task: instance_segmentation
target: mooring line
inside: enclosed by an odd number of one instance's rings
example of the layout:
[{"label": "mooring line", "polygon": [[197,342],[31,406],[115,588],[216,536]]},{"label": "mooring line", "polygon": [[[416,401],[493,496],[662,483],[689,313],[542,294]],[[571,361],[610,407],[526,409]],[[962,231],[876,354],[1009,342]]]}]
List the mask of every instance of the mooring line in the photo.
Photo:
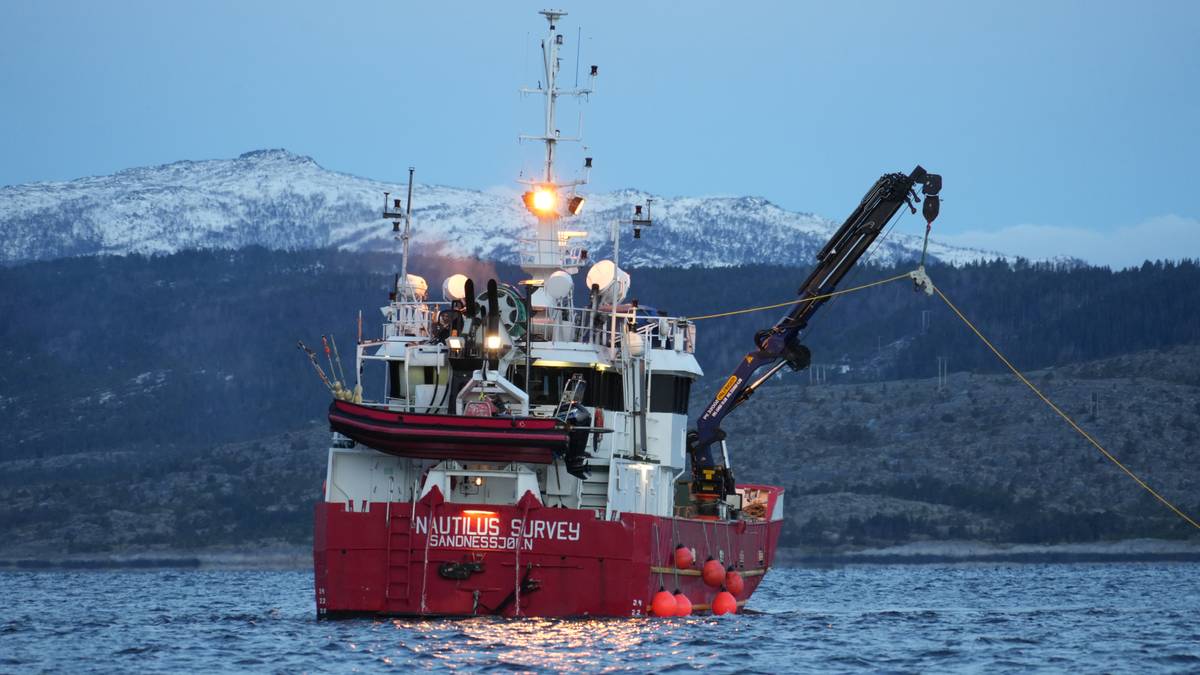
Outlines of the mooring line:
[{"label": "mooring line", "polygon": [[779,308],[804,303],[831,298],[837,296],[867,289],[903,279],[912,278],[908,272],[896,276],[841,290],[819,295],[774,304],[694,317],[684,317],[690,321],[696,321],[723,317]]},{"label": "mooring line", "polygon": [[1040,399],[1099,451],[1105,457],[1119,468],[1156,499],[1192,526],[1200,531],[1200,524],[1154,489],[1108,451],[1091,435],[1082,428],[1066,413],[1043,393],[1002,354],[938,287],[934,286],[934,291],[958,317],[992,352],[1006,367]]}]

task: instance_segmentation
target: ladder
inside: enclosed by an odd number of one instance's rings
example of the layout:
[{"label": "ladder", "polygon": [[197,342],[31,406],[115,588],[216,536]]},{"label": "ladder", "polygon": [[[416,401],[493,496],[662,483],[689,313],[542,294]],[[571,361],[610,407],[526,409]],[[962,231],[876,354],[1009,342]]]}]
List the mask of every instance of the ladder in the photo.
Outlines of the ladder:
[{"label": "ladder", "polygon": [[610,467],[606,464],[590,464],[589,470],[591,475],[585,480],[581,481],[580,504],[580,509],[597,509],[603,514],[608,505],[608,498]]},{"label": "ladder", "polygon": [[565,385],[560,401],[557,406],[554,415],[555,419],[569,412],[573,403],[580,399],[581,390],[586,386],[581,373],[573,373]]},{"label": "ladder", "polygon": [[388,605],[398,602],[406,605],[410,596],[411,523],[409,515],[393,510],[389,515],[386,557],[387,567],[385,577],[386,581],[385,596]]}]

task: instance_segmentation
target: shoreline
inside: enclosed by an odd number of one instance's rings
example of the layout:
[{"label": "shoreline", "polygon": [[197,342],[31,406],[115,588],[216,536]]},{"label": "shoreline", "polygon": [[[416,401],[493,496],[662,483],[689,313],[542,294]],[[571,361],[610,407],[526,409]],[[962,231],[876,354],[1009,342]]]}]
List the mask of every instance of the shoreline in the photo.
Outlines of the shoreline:
[{"label": "shoreline", "polygon": [[312,551],[306,547],[286,548],[265,550],[172,551],[138,552],[102,554],[74,554],[66,556],[7,556],[0,554],[0,573],[7,571],[171,569],[191,570],[270,571],[312,571]]},{"label": "shoreline", "polygon": [[[1200,540],[1131,539],[1118,541],[1063,544],[1000,544],[971,541],[928,541],[878,548],[832,550],[781,547],[776,554],[775,566],[904,565],[976,563],[1036,563],[1200,562]],[[0,555],[0,572],[58,570],[113,570],[158,569],[251,571],[259,570],[310,571],[312,566],[311,550],[306,546],[263,549],[239,549],[135,552],[102,554],[75,554],[64,556]]]},{"label": "shoreline", "polygon": [[990,563],[1075,563],[1114,562],[1200,562],[1200,540],[1128,539],[1113,541],[1059,544],[1022,544],[953,540],[917,542],[879,548],[830,550],[781,547],[777,552],[777,566],[822,565]]}]

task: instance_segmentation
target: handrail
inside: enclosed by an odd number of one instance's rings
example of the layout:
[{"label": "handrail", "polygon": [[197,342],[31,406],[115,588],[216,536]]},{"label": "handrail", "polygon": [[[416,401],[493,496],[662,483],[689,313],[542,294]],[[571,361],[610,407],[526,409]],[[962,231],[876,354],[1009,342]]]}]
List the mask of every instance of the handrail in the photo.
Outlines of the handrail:
[{"label": "handrail", "polygon": [[[635,308],[622,311],[593,310],[589,307],[571,307],[567,308],[553,308],[533,318],[530,323],[533,342],[579,342],[607,346],[620,344],[631,322],[635,322],[635,331],[651,348],[664,349],[693,353],[695,346],[695,332],[693,320],[686,317],[656,316],[640,312]],[[452,304],[447,302],[392,302],[395,318],[382,324],[383,340],[398,337],[431,337],[436,334],[436,323],[438,312]],[[616,334],[613,333],[613,321],[616,317]]]}]

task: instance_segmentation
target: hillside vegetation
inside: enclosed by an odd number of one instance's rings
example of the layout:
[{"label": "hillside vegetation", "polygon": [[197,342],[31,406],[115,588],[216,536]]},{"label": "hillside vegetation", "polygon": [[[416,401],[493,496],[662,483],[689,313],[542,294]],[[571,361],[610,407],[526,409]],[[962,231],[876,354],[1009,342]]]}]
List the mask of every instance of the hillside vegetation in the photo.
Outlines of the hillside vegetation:
[{"label": "hillside vegetation", "polygon": [[[31,457],[90,451],[197,447],[281,433],[322,419],[327,396],[295,345],[298,338],[317,345],[322,334],[333,335],[349,354],[360,309],[367,338],[377,334],[395,262],[382,256],[316,251],[289,253],[247,249],[234,252],[190,252],[158,257],[97,257],[61,260],[0,269],[0,407],[4,457]],[[1021,367],[1039,368],[1200,341],[1200,266],[1189,263],[1151,264],[1132,270],[994,264],[931,268],[934,279]],[[816,363],[845,366],[830,372],[830,381],[873,381],[935,376],[938,356],[947,358],[951,371],[999,372],[999,366],[937,299],[914,293],[907,280],[832,300],[814,319],[807,338]],[[725,269],[634,269],[632,297],[675,315],[696,315],[793,299],[806,270],[761,266]],[[751,348],[754,331],[773,324],[783,309],[701,322],[697,356],[708,375],[697,389],[707,391]],[[511,282],[521,277],[515,268],[439,258],[417,258],[412,267],[425,273],[436,296],[443,276],[463,270],[482,284],[492,275]],[[905,269],[862,267],[843,286],[891,276]]]},{"label": "hillside vegetation", "polygon": [[[51,551],[204,546],[269,541],[301,542],[308,537],[310,509],[323,477],[326,395],[294,343],[332,333],[350,354],[359,308],[367,336],[375,335],[395,263],[382,256],[321,251],[285,253],[252,248],[233,252],[190,252],[158,257],[86,257],[0,268],[0,437],[0,531],[10,552],[38,545]],[[790,488],[788,544],[828,548],[943,538],[1044,542],[1187,534],[1180,524],[1021,387],[937,299],[914,293],[906,281],[835,299],[819,312],[806,339],[829,379],[814,385],[806,373],[780,375],[726,422],[740,479],[783,482]],[[1124,461],[1192,513],[1197,512],[1195,454],[1200,426],[1200,315],[1200,269],[1193,261],[1123,270],[1000,263],[930,268],[932,277],[1000,347]],[[791,299],[806,270],[761,266],[723,269],[633,269],[634,297],[674,315],[697,315]],[[753,331],[772,324],[783,309],[701,322],[698,355],[708,375],[693,391],[693,410],[751,346]],[[478,280],[520,278],[515,268],[436,257],[414,261],[436,290],[445,274],[463,271]],[[885,278],[905,270],[866,266],[844,285]],[[952,373],[943,390],[933,381],[938,357],[947,358]]]},{"label": "hillside vegetation", "polygon": [[[1194,529],[1151,496],[1073,430],[1013,376],[956,373],[940,389],[936,379],[845,385],[783,385],[766,389],[724,424],[740,478],[779,481],[789,488],[789,526],[784,539],[790,545],[812,547],[875,546],[930,539],[972,539],[992,542],[1059,543],[1142,537],[1195,537]],[[1142,479],[1194,517],[1200,512],[1198,453],[1200,440],[1200,347],[1189,346],[1031,372],[1029,379]]]},{"label": "hillside vegetation", "polygon": [[[912,542],[952,539],[1047,544],[1151,537],[1194,538],[1191,529],[1090,447],[1010,376],[955,374],[941,391],[933,379],[858,384],[770,386],[727,420],[730,450],[740,481],[783,484],[788,490],[783,545],[816,552],[834,552]],[[0,559],[224,549],[247,551],[309,545],[313,503],[320,498],[329,432],[320,424],[302,430],[236,443],[190,449],[84,452],[0,462]],[[1200,347],[1189,346],[1034,372],[1032,379],[1132,469],[1190,514],[1199,514],[1197,448],[1200,443]]]}]

